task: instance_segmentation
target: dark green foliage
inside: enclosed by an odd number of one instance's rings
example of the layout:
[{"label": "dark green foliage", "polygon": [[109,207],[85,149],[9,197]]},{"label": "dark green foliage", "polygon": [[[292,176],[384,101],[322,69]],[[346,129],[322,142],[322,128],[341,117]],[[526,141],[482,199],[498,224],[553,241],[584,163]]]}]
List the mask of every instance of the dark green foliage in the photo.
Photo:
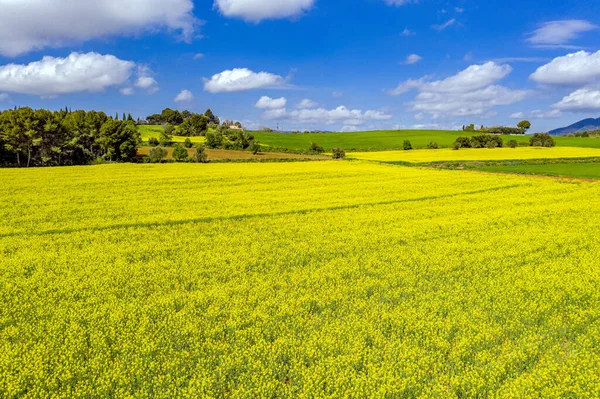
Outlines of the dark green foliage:
[{"label": "dark green foliage", "polygon": [[203,115],[193,114],[188,118],[180,125],[176,135],[183,136],[205,136],[208,127],[209,119]]},{"label": "dark green foliage", "polygon": [[315,143],[312,143],[309,149],[310,152],[320,154],[324,152],[324,148]]},{"label": "dark green foliage", "polygon": [[198,145],[192,157],[192,161],[199,163],[207,163],[208,161],[208,156],[203,145]]},{"label": "dark green foliage", "polygon": [[532,146],[543,147],[553,147],[557,144],[556,143],[554,139],[550,134],[546,133],[535,133],[530,139],[530,145]]},{"label": "dark green foliage", "polygon": [[410,150],[414,149],[413,148],[411,142],[409,140],[405,140],[403,144],[403,148],[405,151]]},{"label": "dark green foliage", "polygon": [[339,148],[332,148],[333,158],[334,159],[343,159],[346,157],[346,153],[343,149]]},{"label": "dark green foliage", "polygon": [[148,157],[149,162],[155,163],[159,163],[161,162],[167,157],[168,153],[167,149],[162,147],[155,147],[151,149],[150,149]]},{"label": "dark green foliage", "polygon": [[458,148],[482,148],[486,147],[490,148],[503,147],[503,141],[502,137],[494,135],[488,134],[474,136],[470,138],[466,137],[460,137],[454,142],[459,144],[461,146]]},{"label": "dark green foliage", "polygon": [[520,135],[525,134],[525,130],[524,130],[520,128],[509,127],[499,126],[496,126],[486,129],[486,132],[490,134],[505,135]]},{"label": "dark green foliage", "polygon": [[470,125],[463,126],[463,130],[466,131],[473,131],[475,130],[475,126],[474,124],[470,124]]},{"label": "dark green foliage", "polygon": [[243,131],[231,130],[227,130],[227,132],[225,135],[226,140],[223,141],[223,148],[233,150],[246,150],[251,146],[254,141],[254,136],[250,134]]},{"label": "dark green foliage", "polygon": [[530,129],[531,128],[531,124],[529,121],[525,120],[519,122],[517,126],[520,130],[524,133]]},{"label": "dark green foliage", "polygon": [[173,134],[174,128],[172,125],[166,124],[167,125],[163,125],[163,131],[160,136],[158,140],[161,146],[167,147],[171,145],[172,145],[173,139]]},{"label": "dark green foliage", "polygon": [[207,109],[207,110],[204,115],[204,116],[208,118],[208,122],[211,124],[220,125],[220,119],[216,116],[213,113],[211,109]]},{"label": "dark green foliage", "polygon": [[455,150],[459,150],[461,148],[461,144],[459,142],[455,142],[452,146],[452,149]]},{"label": "dark green foliage", "polygon": [[207,133],[206,136],[206,147],[213,149],[221,148],[223,145],[223,134],[218,131],[214,133]]},{"label": "dark green foliage", "polygon": [[153,147],[160,145],[160,143],[158,139],[154,137],[150,137],[148,140],[148,144]]},{"label": "dark green foliage", "polygon": [[515,140],[511,140],[508,142],[508,146],[513,149],[518,147],[518,142]]},{"label": "dark green foliage", "polygon": [[184,147],[189,149],[193,147],[193,144],[191,140],[189,139],[191,138],[186,138],[185,142],[184,143]]},{"label": "dark green foliage", "polygon": [[180,162],[187,161],[187,160],[189,156],[187,149],[180,145],[179,145],[174,148],[172,156],[175,161]]},{"label": "dark green foliage", "polygon": [[437,149],[439,148],[438,144],[434,141],[433,141],[428,144],[428,149]]}]

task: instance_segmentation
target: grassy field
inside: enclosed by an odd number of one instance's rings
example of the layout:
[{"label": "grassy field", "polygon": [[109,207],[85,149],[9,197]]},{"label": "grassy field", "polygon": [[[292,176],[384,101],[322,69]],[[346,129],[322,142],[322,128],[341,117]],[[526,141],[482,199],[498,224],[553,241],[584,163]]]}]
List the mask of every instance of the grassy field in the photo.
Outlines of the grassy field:
[{"label": "grassy field", "polygon": [[[471,136],[480,132],[445,131],[408,130],[404,131],[384,131],[362,132],[336,133],[288,134],[278,133],[256,132],[251,133],[263,144],[279,148],[286,148],[306,151],[313,142],[323,146],[328,152],[331,148],[338,147],[353,151],[369,151],[378,150],[401,149],[405,140],[409,140],[414,148],[426,148],[430,142],[434,141],[441,147],[451,147],[458,136]],[[556,137],[557,146],[600,148],[600,138],[578,138]],[[529,145],[529,136],[502,136],[505,142],[516,140],[522,145]]]},{"label": "grassy field", "polygon": [[600,187],[599,183],[405,167],[364,162],[331,161],[277,164],[224,164],[110,165],[22,170],[1,169],[0,199],[0,398],[146,398],[254,398],[273,397],[384,398],[599,397],[600,339],[600,251],[597,223],[600,218]]},{"label": "grassy field", "polygon": [[[159,138],[163,130],[162,126],[152,125],[139,125],[138,128],[143,141],[147,142],[149,138]],[[189,139],[194,143],[205,143],[205,137],[199,136],[194,136]],[[186,141],[186,137],[177,136],[173,136],[173,142],[178,143],[182,143]]]},{"label": "grassy field", "polygon": [[600,149],[588,148],[560,147],[547,148],[535,147],[521,147],[513,149],[509,148],[481,149],[462,149],[457,151],[450,149],[399,151],[391,151],[352,153],[346,154],[349,158],[373,161],[388,162],[423,163],[458,161],[475,161],[508,160],[545,159],[600,157]]},{"label": "grassy field", "polygon": [[569,177],[595,179],[600,179],[600,163],[558,163],[554,164],[522,165],[509,165],[479,166],[474,168],[476,169],[489,172],[508,173],[542,175],[564,177]]}]

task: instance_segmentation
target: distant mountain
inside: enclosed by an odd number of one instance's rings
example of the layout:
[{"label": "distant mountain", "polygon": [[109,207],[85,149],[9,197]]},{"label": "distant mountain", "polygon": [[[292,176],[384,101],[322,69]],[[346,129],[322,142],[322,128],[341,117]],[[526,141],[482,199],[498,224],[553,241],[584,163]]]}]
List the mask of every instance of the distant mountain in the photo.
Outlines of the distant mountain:
[{"label": "distant mountain", "polygon": [[570,134],[596,130],[600,130],[600,118],[596,119],[590,118],[578,122],[567,127],[557,129],[550,131],[550,135],[557,136],[562,136]]}]

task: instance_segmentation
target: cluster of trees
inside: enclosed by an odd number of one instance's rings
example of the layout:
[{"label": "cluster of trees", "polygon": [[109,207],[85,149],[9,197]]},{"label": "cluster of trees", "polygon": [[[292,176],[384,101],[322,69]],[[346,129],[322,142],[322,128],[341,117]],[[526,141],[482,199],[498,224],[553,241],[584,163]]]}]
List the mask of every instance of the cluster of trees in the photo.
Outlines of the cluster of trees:
[{"label": "cluster of trees", "polygon": [[453,148],[457,149],[462,148],[495,148],[503,146],[503,138],[496,135],[487,134],[469,137],[458,137],[454,143]]},{"label": "cluster of trees", "polygon": [[[192,148],[190,147],[178,145],[173,150],[172,157],[175,162],[185,162],[208,163],[208,156],[203,145],[197,145],[194,152],[191,156],[186,148]],[[146,157],[143,158],[144,163],[161,163],[167,159],[168,155],[168,151],[166,148],[158,146],[151,149]]]},{"label": "cluster of trees", "polygon": [[600,130],[593,130],[595,131],[590,131],[580,132],[568,134],[567,133],[566,137],[574,137],[585,138],[596,137],[600,137]]},{"label": "cluster of trees", "polygon": [[[523,135],[531,128],[531,124],[528,120],[524,120],[519,122],[516,127],[495,126],[486,128],[482,125],[478,131],[490,134],[507,135]],[[469,125],[463,125],[463,131],[476,131],[474,123]]]},{"label": "cluster of trees", "polygon": [[206,146],[211,149],[240,150],[248,150],[255,154],[261,151],[261,144],[257,141],[256,141],[254,136],[244,131],[238,130],[231,130],[226,126],[221,126],[214,132],[208,132],[206,135]]},{"label": "cluster of trees", "polygon": [[166,108],[159,114],[155,114],[151,115],[146,118],[146,123],[153,125],[161,125],[165,124],[176,125],[181,125],[185,121],[195,116],[195,117],[204,116],[207,124],[220,125],[220,119],[209,109],[203,114],[199,114],[193,113],[187,110],[182,111]]},{"label": "cluster of trees", "polygon": [[552,147],[556,146],[556,143],[553,137],[548,133],[537,133],[530,137],[530,146],[541,147]]},{"label": "cluster of trees", "polygon": [[118,114],[114,119],[101,112],[72,111],[68,108],[54,112],[43,109],[36,110],[26,107],[0,112],[0,166],[50,166],[87,164],[97,160],[130,162],[136,160],[137,150],[140,139],[136,124],[131,116],[123,115],[123,120],[118,120]]}]

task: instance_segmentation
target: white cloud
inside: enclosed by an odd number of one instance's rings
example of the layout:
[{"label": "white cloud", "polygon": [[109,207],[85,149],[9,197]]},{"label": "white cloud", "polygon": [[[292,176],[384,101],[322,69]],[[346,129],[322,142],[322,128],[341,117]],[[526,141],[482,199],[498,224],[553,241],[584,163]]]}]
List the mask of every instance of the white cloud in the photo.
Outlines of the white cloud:
[{"label": "white cloud", "polygon": [[120,89],[120,93],[123,95],[128,96],[130,96],[134,94],[134,89],[130,87],[128,87]]},{"label": "white cloud", "polygon": [[340,98],[344,96],[344,93],[340,91],[335,91],[332,93],[332,97],[336,98]]},{"label": "white cloud", "polygon": [[214,75],[209,79],[204,78],[205,86],[205,90],[211,93],[232,92],[244,91],[256,89],[267,89],[280,88],[286,86],[286,80],[281,76],[265,72],[255,72],[246,68],[237,68],[232,70],[227,70]]},{"label": "white cloud", "polygon": [[577,38],[583,33],[598,29],[598,27],[585,20],[563,20],[561,21],[552,21],[541,24],[538,29],[530,33],[527,42],[535,47],[542,48],[577,48],[567,44]]},{"label": "white cloud", "polygon": [[580,89],[563,98],[560,102],[554,105],[558,110],[574,112],[596,112],[600,111],[600,90],[587,89]]},{"label": "white cloud", "polygon": [[549,60],[547,58],[535,57],[506,57],[504,58],[498,58],[493,60],[493,62],[498,63],[504,63],[519,62],[530,63],[545,62]]},{"label": "white cloud", "polygon": [[472,65],[455,75],[447,78],[443,80],[430,82],[428,76],[417,80],[411,79],[400,84],[396,89],[389,91],[390,95],[399,95],[415,89],[429,92],[448,93],[466,92],[481,89],[491,85],[507,76],[512,72],[512,68],[508,65],[499,65],[491,62],[480,65]]},{"label": "white cloud", "polygon": [[418,93],[412,102],[408,103],[413,111],[417,112],[422,120],[425,113],[435,118],[450,116],[471,116],[475,115],[485,117],[494,115],[493,107],[512,104],[521,101],[527,97],[530,93],[524,90],[512,90],[495,84],[513,71],[509,65],[498,65],[492,62],[480,65],[473,65],[455,75],[439,81],[432,81],[428,76],[417,80],[413,79],[403,82],[395,89],[387,92],[392,95],[399,95],[416,89]]},{"label": "white cloud", "polygon": [[27,65],[9,64],[0,67],[0,90],[4,91],[42,96],[46,97],[79,92],[100,92],[111,86],[117,86],[127,82],[135,66],[133,62],[121,60],[112,55],[102,55],[95,53],[82,54],[74,52],[65,58],[44,57],[41,61],[33,62]]},{"label": "white cloud", "polygon": [[177,103],[189,103],[193,101],[194,97],[192,93],[188,90],[183,90],[175,97],[174,101]]},{"label": "white cloud", "polygon": [[536,110],[525,113],[526,112],[517,112],[510,115],[510,119],[520,119],[518,120],[527,119],[547,119],[558,118],[562,116],[562,112],[557,109],[549,111]]},{"label": "white cloud", "polygon": [[93,39],[109,36],[138,34],[142,32],[152,32],[163,29],[179,32],[182,38],[187,41],[193,38],[198,22],[193,15],[193,0],[100,0],[88,1],[66,0],[0,0],[0,54],[14,56],[48,47],[60,47]]},{"label": "white cloud", "polygon": [[542,84],[551,85],[574,86],[581,86],[591,84],[600,81],[600,51],[594,53],[590,53],[583,51],[556,58],[549,63],[538,68],[536,72],[531,75],[530,79]]},{"label": "white cloud", "polygon": [[198,53],[193,56],[194,61],[195,60],[200,60],[205,58],[205,54],[201,53]]},{"label": "white cloud", "polygon": [[457,22],[454,18],[442,24],[438,25],[433,25],[432,28],[438,31],[442,31],[452,26]]},{"label": "white cloud", "polygon": [[416,33],[407,28],[405,28],[403,32],[401,34],[402,36],[407,37],[416,35]]},{"label": "white cloud", "polygon": [[290,120],[296,123],[305,124],[333,124],[342,121],[344,125],[349,125],[356,126],[361,125],[368,121],[382,121],[391,119],[393,116],[382,111],[372,110],[363,111],[358,109],[350,109],[344,106],[340,106],[336,108],[329,110],[323,108],[303,109],[297,109],[289,111],[286,108],[269,110],[263,113],[263,118],[267,120],[284,119]]},{"label": "white cloud", "polygon": [[410,65],[415,64],[419,62],[424,59],[422,57],[416,54],[410,54],[406,59],[405,63],[406,65]]},{"label": "white cloud", "polygon": [[263,20],[288,18],[299,17],[312,8],[316,0],[219,0],[215,0],[214,7],[218,9],[224,16],[234,18],[239,18],[249,22],[259,22]]},{"label": "white cloud", "polygon": [[296,107],[296,108],[301,109],[307,109],[316,108],[318,105],[318,103],[309,99],[303,99]]},{"label": "white cloud", "polygon": [[256,108],[263,109],[280,109],[285,108],[287,102],[287,98],[283,97],[276,99],[271,98],[267,96],[262,96],[255,105]]}]

